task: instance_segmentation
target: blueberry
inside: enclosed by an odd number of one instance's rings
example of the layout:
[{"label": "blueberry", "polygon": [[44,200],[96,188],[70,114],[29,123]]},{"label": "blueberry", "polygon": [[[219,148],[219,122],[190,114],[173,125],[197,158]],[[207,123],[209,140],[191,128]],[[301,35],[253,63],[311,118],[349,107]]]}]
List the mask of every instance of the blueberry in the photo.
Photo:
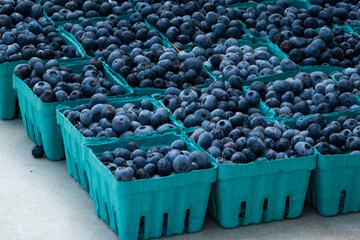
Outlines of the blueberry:
[{"label": "blueberry", "polygon": [[139,135],[146,134],[150,133],[155,132],[154,128],[151,126],[140,126],[134,131],[134,135]]},{"label": "blueberry", "polygon": [[167,159],[165,158],[163,158],[159,160],[156,165],[158,169],[158,174],[162,176],[166,176],[171,174],[171,170],[172,170],[171,166],[171,162]]},{"label": "blueberry", "polygon": [[168,122],[169,120],[169,111],[164,108],[158,108],[151,117],[150,120],[152,126],[157,127]]},{"label": "blueberry", "polygon": [[249,149],[250,150],[254,153],[259,157],[263,155],[265,153],[266,147],[266,146],[263,141],[259,139],[254,137],[250,137],[247,141],[247,145]]},{"label": "blueberry", "polygon": [[95,106],[97,104],[101,104],[105,103],[104,104],[108,102],[107,98],[104,94],[98,93],[95,94],[91,96],[93,97],[90,98],[89,105],[91,107]]},{"label": "blueberry", "polygon": [[207,154],[204,153],[200,151],[195,151],[191,153],[190,156],[191,161],[196,163],[199,167],[199,168],[204,169],[209,168],[211,164],[210,161],[210,159]]},{"label": "blueberry", "polygon": [[294,147],[295,154],[299,156],[308,156],[313,154],[313,150],[312,148],[308,143],[304,142],[297,142]]},{"label": "blueberry", "polygon": [[41,101],[46,102],[56,102],[56,98],[55,93],[51,90],[49,89],[44,90],[41,94],[40,97],[39,97]]},{"label": "blueberry", "polygon": [[198,95],[195,91],[191,89],[188,89],[183,91],[179,94],[179,98],[181,101],[185,101],[189,103],[196,102],[198,99]]},{"label": "blueberry", "polygon": [[48,83],[43,81],[39,81],[41,82],[36,83],[34,87],[33,88],[34,93],[38,96],[40,97],[41,94],[46,90],[51,90],[51,85]]},{"label": "blueberry", "polygon": [[345,146],[347,151],[351,151],[360,150],[360,139],[359,137],[351,136],[353,137],[349,137],[346,141],[346,145]]},{"label": "blueberry", "polygon": [[44,155],[44,150],[42,146],[35,146],[32,150],[32,154],[34,158],[42,158]]},{"label": "blueberry", "polygon": [[85,126],[89,126],[93,121],[93,115],[91,111],[92,110],[87,109],[83,109],[85,110],[81,111],[80,116],[80,120]]},{"label": "blueberry", "polygon": [[141,156],[136,156],[138,157],[133,158],[133,162],[137,168],[138,169],[144,168],[147,163],[145,157]]},{"label": "blueberry", "polygon": [[107,151],[103,152],[103,153],[100,159],[101,159],[102,162],[110,162],[110,163],[114,162],[115,159],[113,153],[109,151]]},{"label": "blueberry", "polygon": [[119,181],[130,181],[132,180],[134,176],[134,172],[133,168],[129,167],[118,167],[114,172],[114,177]]},{"label": "blueberry", "polygon": [[129,129],[130,125],[130,119],[124,115],[117,115],[119,116],[115,116],[112,122],[112,126],[114,130],[118,133],[122,133],[127,131]]},{"label": "blueberry", "polygon": [[146,164],[144,168],[151,178],[153,175],[155,175],[157,168],[156,170],[156,165],[152,163],[147,163],[149,164]]},{"label": "blueberry", "polygon": [[330,28],[326,27],[322,27],[319,32],[319,37],[324,41],[327,43],[331,43],[332,42],[334,38],[334,34],[332,30]]},{"label": "blueberry", "polygon": [[272,139],[276,141],[277,140],[280,138],[281,138],[282,133],[281,132],[278,128],[272,127],[266,127],[264,131],[265,138],[266,137],[267,137]]},{"label": "blueberry", "polygon": [[285,72],[288,71],[293,71],[297,69],[297,68],[296,64],[292,61],[288,59],[285,59],[281,61],[280,66],[281,66],[281,70]]},{"label": "blueberry", "polygon": [[234,163],[239,163],[237,164],[244,163],[248,163],[248,160],[245,155],[241,152],[238,152],[234,153],[231,157],[231,161]]},{"label": "blueberry", "polygon": [[187,155],[183,155],[179,154],[173,161],[172,164],[173,170],[174,168],[175,173],[185,173],[191,171],[192,167],[192,162],[190,158],[191,157],[185,156]]},{"label": "blueberry", "polygon": [[199,137],[197,143],[198,141],[199,146],[203,148],[204,149],[208,149],[210,146],[213,139],[213,138],[212,134],[208,133],[209,132],[206,132],[202,133]]},{"label": "blueberry", "polygon": [[216,128],[217,128],[223,131],[225,135],[229,134],[230,133],[232,129],[232,125],[231,125],[230,121],[226,120],[221,120],[216,124]]},{"label": "blueberry", "polygon": [[253,106],[258,104],[260,101],[260,94],[256,91],[251,90],[251,91],[248,92],[245,97],[246,99],[249,103],[249,104]]},{"label": "blueberry", "polygon": [[357,121],[354,119],[348,119],[344,121],[343,126],[344,129],[350,129],[348,130],[353,131],[358,125]]},{"label": "blueberry", "polygon": [[346,107],[349,108],[357,103],[356,97],[351,93],[347,92],[343,93],[339,96],[339,102],[341,105]]},{"label": "blueberry", "polygon": [[97,78],[91,77],[87,77],[82,81],[81,86],[85,94],[90,97],[91,96],[93,96],[96,92],[97,89],[100,88],[100,83]]},{"label": "blueberry", "polygon": [[119,166],[125,166],[126,161],[127,160],[121,157],[117,157],[115,158],[113,163]]},{"label": "blueberry", "polygon": [[139,169],[138,168],[135,174],[135,178],[138,179],[148,179],[150,178],[150,174],[148,173],[146,169],[142,168]]},{"label": "blueberry", "polygon": [[255,161],[257,156],[253,151],[248,148],[244,148],[241,152],[245,155],[249,163],[250,162]]},{"label": "blueberry", "polygon": [[172,149],[183,150],[187,149],[186,148],[186,144],[181,140],[177,140],[173,142],[170,146]]}]

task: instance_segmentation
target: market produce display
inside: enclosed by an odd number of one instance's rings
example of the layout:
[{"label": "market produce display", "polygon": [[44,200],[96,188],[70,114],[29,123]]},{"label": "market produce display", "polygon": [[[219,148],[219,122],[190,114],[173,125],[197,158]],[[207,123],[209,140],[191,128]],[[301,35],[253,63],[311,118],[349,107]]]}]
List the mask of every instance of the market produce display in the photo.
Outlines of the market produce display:
[{"label": "market produce display", "polygon": [[[321,214],[328,216],[360,210],[351,206],[360,206],[356,174],[360,169],[360,1],[306,0],[256,0],[252,1],[234,0],[167,1],[163,0],[65,0],[38,1],[2,0],[0,4],[0,73],[4,73],[0,81],[0,95],[12,102],[0,102],[0,117],[6,119],[14,118],[15,110],[2,107],[14,104],[18,101],[26,132],[36,144],[31,153],[36,158],[47,157],[52,160],[59,160],[65,156],[69,173],[93,198],[96,213],[123,239],[146,239],[201,230],[206,210],[225,228],[297,217],[301,214],[306,197]],[[161,207],[150,206],[160,203]]]}]

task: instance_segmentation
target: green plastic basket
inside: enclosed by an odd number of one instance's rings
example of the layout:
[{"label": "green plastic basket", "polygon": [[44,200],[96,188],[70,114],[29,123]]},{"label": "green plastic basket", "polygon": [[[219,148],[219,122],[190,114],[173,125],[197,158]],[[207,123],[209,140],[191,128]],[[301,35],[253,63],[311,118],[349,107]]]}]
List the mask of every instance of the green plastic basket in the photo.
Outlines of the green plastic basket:
[{"label": "green plastic basket", "polygon": [[[14,88],[16,89],[19,100],[20,109],[25,129],[29,137],[38,145],[43,146],[47,158],[51,160],[59,160],[64,158],[63,142],[61,135],[60,128],[57,124],[56,119],[56,107],[60,104],[71,106],[76,106],[80,104],[88,102],[90,98],[71,101],[69,100],[62,102],[54,102],[48,103],[42,102],[26,84],[25,82],[15,75],[13,75]],[[126,94],[132,94],[132,89],[126,85],[114,76],[105,68],[104,73],[105,78],[115,84],[122,86]],[[63,64],[60,66],[68,66],[73,69],[74,72],[81,72],[82,67],[88,63],[88,61],[78,61],[71,64]]]},{"label": "green plastic basket", "polygon": [[[271,56],[277,56],[280,60],[287,59],[288,59],[288,56],[280,50],[280,48],[269,40],[265,38],[258,38],[256,37],[251,40],[238,40],[238,42],[239,46],[248,45],[249,45],[254,49],[260,47],[267,47]],[[269,81],[275,78],[284,79],[297,74],[300,68],[297,64],[297,69],[293,71],[286,72],[269,75],[270,76],[259,77],[243,81],[244,86],[250,86],[253,82],[258,81],[263,81],[261,82]],[[211,76],[215,78],[217,80],[222,81],[226,80],[225,78],[216,76],[208,69],[206,70],[209,71]]]},{"label": "green plastic basket", "polygon": [[[67,106],[59,106],[57,109],[57,122],[60,126],[64,145],[66,159],[67,169],[70,175],[87,191],[89,191],[89,187],[87,183],[87,178],[84,174],[85,170],[84,161],[82,161],[83,153],[83,149],[79,147],[83,144],[89,144],[100,143],[108,141],[113,141],[118,138],[103,138],[105,137],[97,138],[85,138],[72,124],[63,114],[62,112],[71,107]],[[158,101],[148,96],[141,97],[143,98],[133,97],[115,98],[109,100],[109,103],[115,107],[120,107],[127,103],[131,103],[138,104],[142,99],[148,99],[152,103],[155,109],[161,108],[162,106]],[[174,117],[170,113],[170,122],[174,124],[177,127],[174,129],[168,129],[161,133],[171,132],[180,133],[180,128],[177,123]],[[157,133],[151,133],[149,134],[140,135],[133,137],[122,138],[128,141],[135,140],[144,136],[151,136]]]},{"label": "green plastic basket", "polygon": [[[274,110],[269,107],[261,100],[260,101],[257,107],[260,111],[263,116],[269,119],[275,119],[275,114]],[[182,122],[178,120],[175,120],[180,127],[184,133],[188,134],[194,132],[194,130],[200,126],[186,128]],[[157,99],[158,99],[160,104],[170,112],[171,112],[163,103],[161,100],[164,96],[165,95],[157,94],[153,94],[152,96]],[[244,92],[248,92],[248,88],[244,88]]]},{"label": "green plastic basket", "polygon": [[88,58],[85,51],[82,47],[82,46],[75,38],[75,37],[65,30],[61,28],[58,28],[57,30],[61,36],[65,41],[68,44],[72,46],[76,49],[76,51],[80,53],[80,54],[83,59]]},{"label": "green plastic basket", "polygon": [[[62,26],[67,22],[62,23],[62,22],[57,23],[59,24],[54,23],[54,25],[58,27],[59,30],[63,32],[70,38],[73,43],[74,46],[86,55],[87,58],[94,58],[90,56],[89,56],[83,48],[81,43],[71,34],[62,28]],[[146,23],[148,29],[152,30],[156,30],[159,33],[162,40],[162,44],[168,48],[172,48],[172,46],[164,35],[155,28],[149,24],[148,24],[145,19],[145,25]],[[99,22],[106,21],[106,17],[100,17],[96,18],[92,18],[90,19],[93,26],[97,23]],[[121,20],[125,20],[129,21],[130,19],[130,15],[120,15],[122,16],[118,16]],[[73,21],[68,21],[73,24],[77,24],[81,25],[83,20],[71,20]],[[147,50],[146,48],[145,51]]]},{"label": "green plastic basket", "polygon": [[310,178],[310,174],[316,165],[316,154],[311,156],[269,161],[265,159],[261,161],[244,164],[218,165],[218,175],[216,183],[212,187],[209,206],[210,213],[219,223],[223,228],[233,228],[242,225],[257,224],[263,222],[267,222],[289,218],[289,219],[299,217],[302,212]]},{"label": "green plastic basket", "polygon": [[0,70],[1,74],[0,83],[0,119],[6,120],[13,119],[15,116],[17,101],[17,97],[16,92],[13,88],[13,84],[12,77],[14,70],[15,67],[20,64],[27,63],[27,61],[23,60],[15,62],[8,62],[0,64]]},{"label": "green plastic basket", "polygon": [[[0,71],[1,75],[0,82],[0,119],[6,120],[13,119],[15,115],[17,104],[17,96],[16,91],[13,87],[13,79],[12,74],[13,76],[14,69],[17,65],[26,63],[29,61],[23,60],[13,62],[7,62],[0,64]],[[58,31],[60,35],[67,44],[73,46],[80,54],[82,58],[66,59],[58,59],[59,62],[64,63],[75,61],[81,61],[85,56],[85,52],[78,48],[72,39],[71,35],[65,31],[59,29]]]},{"label": "green plastic basket", "polygon": [[[135,87],[134,89],[133,87],[134,93],[133,95],[138,97],[145,96],[151,96],[155,94],[159,94],[162,95],[165,93],[166,89],[154,88],[143,88]],[[210,80],[209,82],[199,85],[194,86],[192,87],[196,87],[200,89],[207,87],[216,80],[212,74],[209,74],[209,71],[204,66],[205,71],[208,73]],[[113,74],[119,78],[123,79],[126,82],[125,78],[120,74],[115,71],[108,65],[107,65],[112,73]],[[185,89],[180,89],[183,90]]]},{"label": "green plastic basket", "polygon": [[[323,72],[326,74],[336,82],[337,82],[331,75],[336,72],[340,72],[339,71],[343,72],[344,68],[340,67],[324,66],[303,66],[305,67],[301,67],[299,72],[313,73],[311,72],[319,71]],[[269,107],[263,102],[263,103],[267,108],[271,110],[278,121],[285,123],[293,122],[295,123],[297,119],[298,119],[304,116],[294,117],[290,117],[280,118],[276,116],[276,114],[273,109]],[[266,80],[262,81],[263,82],[273,82],[277,80],[284,80],[290,77],[294,77],[295,75],[299,73],[292,73],[294,74],[285,74],[281,76],[277,77],[274,76]],[[331,113],[326,113],[321,115],[325,116],[329,116],[336,115],[336,117],[339,113],[335,112]],[[248,92],[250,88],[251,87],[247,86],[243,89]],[[348,112],[350,112],[353,110],[347,110],[340,112],[341,113],[340,114]],[[360,99],[357,95],[356,97],[359,104],[360,106]],[[313,114],[306,115],[310,117],[313,116],[311,115]]]},{"label": "green plastic basket", "polygon": [[317,71],[321,71],[329,75],[330,77],[333,72],[341,72],[345,70],[345,68],[336,66],[304,66],[300,67],[300,72],[313,73],[311,72]]},{"label": "green plastic basket", "polygon": [[[57,28],[61,28],[64,24],[68,23],[75,24],[79,24],[81,25],[83,20],[88,19],[86,20],[90,20],[93,24],[94,23],[101,21],[105,21],[106,19],[106,17],[102,17],[86,18],[79,19],[73,20],[59,21],[55,21],[51,19],[45,11],[43,11],[43,13],[44,17],[48,19],[53,25],[53,26]],[[120,17],[125,19],[129,19],[130,15],[121,15]]]},{"label": "green plastic basket", "polygon": [[[276,0],[266,0],[260,3],[250,3],[246,2],[242,3],[238,3],[233,5],[229,5],[226,7],[233,8],[240,8],[244,9],[251,8],[257,8],[255,7],[261,4],[264,5],[273,5],[278,1]],[[308,9],[311,5],[309,1],[307,0],[285,0],[289,5],[298,9]],[[251,37],[256,37],[249,31],[246,27],[246,34],[247,34]]]},{"label": "green plastic basket", "polygon": [[[198,44],[194,42],[191,42],[187,44],[179,44],[181,45],[181,49],[177,49],[173,43],[171,43],[168,39],[169,44],[173,47],[178,51],[182,50],[191,51],[194,47],[198,46]],[[239,41],[248,41],[253,42],[255,38],[252,34],[250,36],[248,30],[243,22],[239,20],[239,21],[241,25],[241,29],[248,37],[249,38],[239,39],[237,40]],[[259,38],[257,39],[262,39],[263,42],[265,42],[268,40],[265,38]],[[216,43],[212,45],[212,47],[217,45],[218,44],[225,44],[223,43]]]},{"label": "green plastic basket", "polygon": [[[344,154],[326,155],[318,154],[316,170],[312,172],[308,196],[308,200],[318,211],[322,216],[333,216],[341,213],[360,212],[360,155],[356,154]],[[325,116],[325,118],[328,122],[336,120],[340,116],[346,115],[353,118],[360,114],[360,110],[351,110],[351,111],[339,113],[335,113]],[[284,123],[290,127],[294,127],[296,121],[289,121]]]},{"label": "green plastic basket", "polygon": [[[251,7],[255,8],[256,6],[261,4],[266,5],[273,5],[278,1],[274,0],[264,0],[264,1],[259,3],[253,2],[250,3],[246,2],[239,3],[231,5],[227,5],[226,7],[233,8],[242,8],[246,9]],[[311,6],[310,2],[307,0],[284,0],[289,3],[290,6],[293,6],[300,9],[300,8],[304,8],[306,9]]]},{"label": "green plastic basket", "polygon": [[158,30],[157,29],[157,28],[150,24],[149,24],[147,20],[145,19],[144,21],[147,26],[148,29],[157,31],[160,35],[162,40],[163,45],[169,48],[172,48],[173,46],[165,36],[165,35]]},{"label": "green plastic basket", "polygon": [[[176,234],[180,234],[186,231],[190,233],[200,231],[202,228],[207,208],[211,185],[216,179],[216,165],[212,162],[212,168],[199,170],[153,179],[139,180],[135,180],[128,182],[117,181],[109,170],[98,159],[99,154],[107,150],[111,150],[117,147],[124,147],[129,141],[125,139],[117,139],[117,141],[106,143],[85,146],[86,171],[89,178],[90,191],[93,197],[95,213],[101,218],[117,233],[120,239],[127,240],[131,240],[155,238]],[[150,137],[144,137],[136,140],[142,149],[147,149],[155,146],[158,147],[168,145],[173,141],[181,139],[187,143],[188,150],[192,151],[199,150],[195,145],[188,141],[186,137],[172,133],[168,133],[161,135],[158,134]]]},{"label": "green plastic basket", "polygon": [[[65,21],[57,21],[57,22],[52,20],[51,17],[48,16],[46,12],[44,12],[44,17],[50,20],[54,27],[59,28],[63,26],[63,25],[67,23],[76,24],[81,24],[84,19],[69,20]],[[106,20],[106,17],[97,17],[93,18],[87,18],[91,21],[94,22],[98,21],[102,21]]]}]

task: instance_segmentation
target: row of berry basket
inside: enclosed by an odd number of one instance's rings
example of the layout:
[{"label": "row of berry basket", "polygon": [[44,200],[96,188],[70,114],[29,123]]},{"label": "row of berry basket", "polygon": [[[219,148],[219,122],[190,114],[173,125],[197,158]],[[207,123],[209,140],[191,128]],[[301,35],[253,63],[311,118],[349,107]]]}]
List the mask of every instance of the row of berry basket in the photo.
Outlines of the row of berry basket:
[{"label": "row of berry basket", "polygon": [[[244,164],[221,165],[209,155],[212,160],[212,168],[204,169],[153,179],[135,180],[127,182],[117,181],[103,163],[98,160],[98,156],[105,151],[112,150],[116,147],[124,147],[129,141],[135,141],[144,149],[169,145],[176,140],[182,139],[191,151],[203,151],[183,133],[183,129],[169,112],[171,121],[176,127],[165,132],[138,136],[131,138],[84,138],[63,113],[70,108],[75,109],[78,105],[87,103],[89,99],[69,104],[63,102],[64,106],[52,105],[41,102],[33,92],[18,78],[14,75],[14,82],[18,93],[23,120],[28,132],[38,136],[48,155],[52,152],[61,157],[65,153],[69,174],[73,176],[90,195],[93,199],[96,213],[118,233],[121,239],[131,239],[138,235],[145,238],[158,237],[162,235],[180,234],[184,231],[192,232],[201,231],[210,195],[209,210],[224,228],[231,228],[236,226],[299,217],[302,211],[308,186],[310,180],[309,199],[322,215],[334,215],[339,213],[340,205],[343,205],[342,213],[358,211],[358,197],[356,183],[356,171],[360,167],[358,155],[344,155],[326,156],[317,153],[311,156],[270,161],[266,160]],[[116,107],[129,103],[135,104],[144,99],[150,100],[155,109],[163,106],[155,99],[146,97],[126,97],[110,99],[109,103]],[[352,117],[358,115],[358,110],[345,113]],[[46,145],[55,147],[48,151]],[[291,120],[286,124],[291,127]],[[62,152],[63,142],[65,151]],[[50,117],[47,113],[52,113]]]},{"label": "row of berry basket", "polygon": [[[96,214],[100,217],[119,235],[120,239],[145,239],[187,232],[201,231],[207,209],[213,217],[217,219],[220,225],[226,228],[297,217],[301,216],[306,196],[322,215],[331,216],[340,213],[356,212],[360,210],[360,196],[357,179],[360,166],[360,155],[323,155],[317,152],[310,156],[269,161],[265,159],[247,164],[234,164],[224,165],[219,163],[187,135],[189,133],[169,111],[169,122],[175,127],[164,131],[132,137],[110,138],[86,138],[80,133],[65,115],[67,111],[89,103],[89,99],[56,103],[43,103],[21,79],[13,74],[13,83],[17,94],[8,86],[3,88],[12,96],[5,98],[13,101],[9,106],[5,100],[1,104],[15,110],[15,100],[17,95],[26,132],[35,143],[43,146],[47,157],[52,160],[59,160],[65,157],[69,174],[89,193],[93,200]],[[119,147],[124,147],[130,142],[136,142],[142,150],[170,145],[177,140],[181,140],[186,146],[188,152],[201,151],[211,159],[211,164],[208,168],[156,178],[127,181],[118,181],[99,158],[105,151],[111,151]],[[163,107],[160,101],[150,96],[133,96],[133,89],[129,88],[124,80],[104,64],[105,78],[113,83],[123,86],[125,90],[124,96],[109,98],[109,104],[117,108],[129,103],[136,105],[143,100],[149,101],[155,110]],[[70,60],[66,63],[76,70],[88,63],[83,53],[82,59]],[[324,117],[329,120],[335,120],[337,116],[345,115],[355,117],[360,114],[357,109]],[[290,128],[294,126],[294,119],[287,119],[284,123]],[[10,113],[6,118],[12,118],[15,113]],[[268,120],[277,121],[276,117]],[[157,92],[146,92],[150,95]],[[5,82],[11,85],[11,81]]]}]

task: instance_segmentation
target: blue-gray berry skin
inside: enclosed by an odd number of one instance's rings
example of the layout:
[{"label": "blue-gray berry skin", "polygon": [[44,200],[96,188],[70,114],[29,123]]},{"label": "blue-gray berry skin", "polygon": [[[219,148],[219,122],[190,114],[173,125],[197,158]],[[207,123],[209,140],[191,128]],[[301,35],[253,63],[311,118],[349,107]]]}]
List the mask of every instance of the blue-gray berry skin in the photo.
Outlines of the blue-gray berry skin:
[{"label": "blue-gray berry skin", "polygon": [[134,175],[134,170],[130,167],[118,167],[114,172],[114,177],[119,181],[131,181],[133,179]]},{"label": "blue-gray berry skin", "polygon": [[172,164],[173,170],[174,168],[175,173],[185,173],[191,171],[192,167],[192,162],[189,156],[183,155],[179,155],[173,160]]},{"label": "blue-gray berry skin", "polygon": [[295,144],[294,149],[296,155],[301,156],[307,156],[312,155],[314,151],[312,147],[308,143],[304,142],[299,142]]}]

